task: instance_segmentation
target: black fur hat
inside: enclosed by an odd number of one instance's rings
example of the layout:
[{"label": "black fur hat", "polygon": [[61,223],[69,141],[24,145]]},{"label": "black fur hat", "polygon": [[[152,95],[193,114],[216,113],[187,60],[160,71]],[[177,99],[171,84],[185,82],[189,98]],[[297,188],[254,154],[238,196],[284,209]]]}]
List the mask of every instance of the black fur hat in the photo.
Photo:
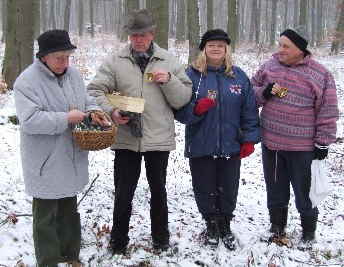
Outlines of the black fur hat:
[{"label": "black fur hat", "polygon": [[208,30],[208,31],[204,33],[201,39],[201,42],[198,49],[203,50],[205,46],[207,41],[214,40],[221,40],[225,41],[229,45],[231,42],[230,38],[229,38],[227,33],[221,29],[211,29],[213,30]]},{"label": "black fur hat", "polygon": [[50,53],[59,51],[72,50],[78,48],[72,44],[70,40],[68,32],[64,30],[60,30],[56,29],[54,30],[50,30],[43,33],[37,38],[38,43],[39,47],[39,51],[37,52],[36,57],[40,58]]}]

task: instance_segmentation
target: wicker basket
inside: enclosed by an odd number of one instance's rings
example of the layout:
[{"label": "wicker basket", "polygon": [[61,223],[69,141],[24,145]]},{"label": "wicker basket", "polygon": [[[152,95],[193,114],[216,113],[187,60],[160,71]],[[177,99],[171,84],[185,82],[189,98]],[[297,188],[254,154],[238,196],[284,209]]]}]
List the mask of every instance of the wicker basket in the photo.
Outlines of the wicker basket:
[{"label": "wicker basket", "polygon": [[73,138],[74,140],[82,150],[87,150],[92,151],[101,150],[109,147],[115,142],[115,138],[117,131],[117,127],[113,124],[109,130],[98,131],[92,130],[84,130],[74,129],[72,132]]}]

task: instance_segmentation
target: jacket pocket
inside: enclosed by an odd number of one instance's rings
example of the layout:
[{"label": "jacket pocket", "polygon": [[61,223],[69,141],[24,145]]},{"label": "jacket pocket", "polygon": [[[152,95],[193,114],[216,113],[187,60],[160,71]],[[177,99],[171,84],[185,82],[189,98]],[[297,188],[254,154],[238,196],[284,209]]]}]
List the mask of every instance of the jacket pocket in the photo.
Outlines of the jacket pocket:
[{"label": "jacket pocket", "polygon": [[52,153],[49,153],[45,159],[45,161],[44,159],[39,169],[39,176],[43,176],[42,175],[43,170],[46,165],[46,164],[51,157]]}]

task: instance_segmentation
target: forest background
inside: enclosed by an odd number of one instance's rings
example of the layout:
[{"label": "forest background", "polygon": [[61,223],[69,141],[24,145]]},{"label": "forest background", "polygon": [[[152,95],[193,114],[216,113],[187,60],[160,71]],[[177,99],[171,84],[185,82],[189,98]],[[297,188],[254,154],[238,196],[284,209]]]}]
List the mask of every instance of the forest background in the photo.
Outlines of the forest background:
[{"label": "forest background", "polygon": [[207,29],[220,28],[227,30],[232,40],[232,46],[234,50],[239,45],[249,44],[260,51],[275,47],[280,32],[289,27],[303,26],[307,29],[309,42],[311,47],[328,46],[331,53],[335,54],[339,52],[341,44],[344,38],[344,0],[181,0],[48,0],[1,0],[0,7],[2,36],[0,41],[5,43],[6,47],[2,70],[3,78],[11,88],[16,77],[33,59],[34,41],[39,34],[49,29],[60,28],[80,37],[88,34],[93,38],[99,33],[115,35],[120,41],[126,41],[127,37],[121,30],[131,9],[148,8],[152,10],[158,26],[156,37],[156,41],[161,47],[168,48],[169,40],[173,39],[178,46],[187,41],[189,49],[189,62],[197,54],[199,38]]}]

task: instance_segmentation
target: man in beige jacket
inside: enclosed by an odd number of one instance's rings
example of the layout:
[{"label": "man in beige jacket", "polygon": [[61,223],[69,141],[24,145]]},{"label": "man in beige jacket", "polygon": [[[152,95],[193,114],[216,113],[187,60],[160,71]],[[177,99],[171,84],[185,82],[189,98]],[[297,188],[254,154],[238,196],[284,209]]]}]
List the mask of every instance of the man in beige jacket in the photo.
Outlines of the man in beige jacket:
[{"label": "man in beige jacket", "polygon": [[[153,42],[156,27],[151,14],[147,9],[135,10],[129,17],[128,21],[124,28],[129,36],[130,44],[117,54],[110,57],[102,64],[93,80],[88,87],[89,93],[96,98],[101,107],[110,114],[112,118],[119,126],[116,142],[111,149],[115,149],[114,172],[115,198],[110,245],[114,254],[124,254],[126,250],[129,240],[128,234],[133,198],[140,174],[142,156],[145,161],[146,173],[151,193],[151,231],[153,247],[158,250],[167,250],[169,246],[168,213],[166,187],[166,174],[169,151],[176,149],[173,110],[177,110],[189,102],[192,93],[191,82],[186,75],[183,67],[173,56]],[[126,116],[118,109],[110,105],[104,94],[115,92],[114,91],[126,96],[139,97],[145,99],[145,106],[142,114],[132,117]],[[154,73],[151,80],[144,79],[147,73]]]}]

